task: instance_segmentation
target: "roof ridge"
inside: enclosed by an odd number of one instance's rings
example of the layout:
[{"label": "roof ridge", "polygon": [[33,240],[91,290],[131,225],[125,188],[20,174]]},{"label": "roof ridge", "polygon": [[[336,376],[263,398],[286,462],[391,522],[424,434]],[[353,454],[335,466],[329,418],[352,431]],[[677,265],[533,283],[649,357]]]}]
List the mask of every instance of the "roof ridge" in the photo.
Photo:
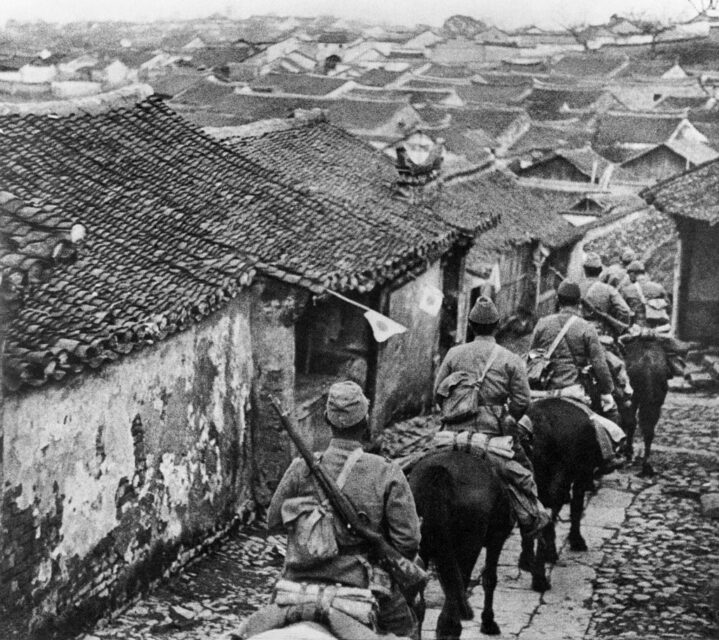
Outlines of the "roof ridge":
[{"label": "roof ridge", "polygon": [[202,132],[216,139],[221,140],[232,138],[257,137],[269,133],[316,126],[322,123],[328,122],[327,111],[320,108],[296,109],[294,118],[270,118],[256,121],[242,125],[218,127],[203,127]]},{"label": "roof ridge", "polygon": [[138,83],[99,94],[70,99],[35,102],[15,103],[0,102],[0,115],[40,115],[67,116],[79,113],[98,114],[125,106],[133,106],[147,98],[155,92],[149,85]]}]

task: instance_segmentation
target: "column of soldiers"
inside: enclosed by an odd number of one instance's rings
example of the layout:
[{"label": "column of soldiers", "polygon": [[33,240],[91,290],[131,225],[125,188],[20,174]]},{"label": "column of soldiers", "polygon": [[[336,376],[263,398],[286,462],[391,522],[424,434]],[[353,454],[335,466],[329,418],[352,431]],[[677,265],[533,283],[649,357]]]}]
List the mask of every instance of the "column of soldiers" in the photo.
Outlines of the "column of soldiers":
[{"label": "column of soldiers", "polygon": [[[635,324],[660,328],[669,324],[667,296],[662,286],[648,279],[644,266],[629,249],[622,256],[622,264],[605,268],[598,254],[587,254],[584,265],[585,278],[578,283],[565,280],[558,288],[557,312],[539,320],[532,337],[532,348],[547,348],[562,334],[551,356],[553,365],[548,391],[556,393],[579,385],[585,368],[591,368],[599,391],[604,422],[598,422],[597,439],[605,459],[604,473],[614,468],[616,450],[624,435],[619,426],[618,405],[630,403],[632,392],[624,365],[613,344],[619,328]],[[474,339],[449,350],[438,371],[434,388],[435,398],[442,405],[454,391],[448,381],[459,372],[472,372],[481,388],[481,408],[464,421],[444,426],[452,431],[514,436],[515,456],[510,460],[485,452],[485,457],[508,485],[510,498],[521,529],[528,535],[536,535],[551,519],[538,499],[532,466],[521,445],[531,439],[531,425],[524,416],[532,398],[524,360],[495,343],[499,314],[493,301],[484,295],[477,300],[467,319]],[[411,492],[402,471],[395,463],[362,450],[368,435],[368,400],[359,386],[351,382],[339,382],[329,389],[325,418],[333,434],[329,447],[318,458],[332,476],[342,480],[343,490],[358,510],[365,513],[373,528],[384,533],[389,543],[408,558],[413,558],[419,548],[420,526]],[[304,568],[285,567],[285,578],[303,583],[314,582],[371,590],[377,598],[379,607],[375,631],[412,639],[419,637],[418,621],[397,587],[381,568],[372,565],[366,542],[343,531],[337,535],[338,554],[322,563]],[[322,497],[303,459],[294,461],[279,484],[267,513],[270,526],[277,527],[298,516],[288,508],[298,496],[313,496],[321,502]],[[260,631],[287,623],[282,607],[274,603],[252,615],[241,634],[246,638]],[[290,537],[300,535],[297,529],[289,528]]]}]

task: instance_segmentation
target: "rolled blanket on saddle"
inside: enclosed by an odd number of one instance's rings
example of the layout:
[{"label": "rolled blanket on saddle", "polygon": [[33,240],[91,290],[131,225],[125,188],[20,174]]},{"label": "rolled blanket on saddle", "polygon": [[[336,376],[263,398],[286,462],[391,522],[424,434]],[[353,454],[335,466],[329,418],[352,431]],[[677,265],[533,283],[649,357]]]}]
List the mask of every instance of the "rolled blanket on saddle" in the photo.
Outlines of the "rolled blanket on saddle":
[{"label": "rolled blanket on saddle", "polygon": [[249,638],[270,629],[280,628],[302,621],[318,621],[326,624],[334,635],[341,640],[377,640],[380,636],[375,632],[378,606],[376,599],[370,590],[366,589],[336,585],[299,582],[282,579],[276,585],[272,603],[258,610],[239,628],[238,635],[242,638]]},{"label": "rolled blanket on saddle", "polygon": [[423,450],[395,460],[405,472],[425,456],[436,451],[449,450],[461,450],[482,457],[489,453],[508,460],[514,458],[513,440],[512,436],[495,436],[469,431],[456,432],[447,430],[443,430],[435,433]]}]

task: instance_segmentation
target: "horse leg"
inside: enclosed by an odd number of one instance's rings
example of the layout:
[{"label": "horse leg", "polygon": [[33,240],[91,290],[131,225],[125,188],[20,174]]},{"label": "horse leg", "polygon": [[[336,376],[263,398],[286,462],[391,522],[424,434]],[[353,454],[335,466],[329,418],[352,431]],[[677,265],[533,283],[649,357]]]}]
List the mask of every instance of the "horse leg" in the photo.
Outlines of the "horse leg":
[{"label": "horse leg", "polygon": [[634,455],[634,450],[633,443],[637,425],[637,415],[638,405],[636,400],[634,397],[632,400],[630,409],[627,411],[626,422],[622,425],[626,434],[626,439],[624,447],[624,454],[627,461],[632,462]]},{"label": "horse leg", "polygon": [[493,608],[494,593],[498,581],[497,576],[497,567],[502,547],[507,536],[502,531],[502,535],[495,533],[488,542],[486,546],[486,560],[482,575],[482,584],[484,592],[484,605],[481,617],[481,625],[480,630],[483,634],[490,635],[500,635],[500,629],[495,620]]},{"label": "horse leg", "polygon": [[535,558],[534,539],[523,531],[520,529],[521,545],[521,551],[518,562],[518,566],[520,570],[531,572],[533,569]]},{"label": "horse leg", "polygon": [[580,527],[581,520],[584,508],[585,485],[578,481],[573,484],[570,505],[570,531],[568,536],[570,549],[573,551],[587,551],[588,548],[586,542],[581,534]]},{"label": "horse leg", "polygon": [[641,429],[644,442],[644,454],[642,460],[642,467],[639,475],[642,477],[649,477],[655,474],[653,467],[649,461],[650,454],[655,432],[655,428],[660,416],[661,408],[661,402],[659,406],[649,405],[648,406],[642,405],[639,410],[639,424]]}]

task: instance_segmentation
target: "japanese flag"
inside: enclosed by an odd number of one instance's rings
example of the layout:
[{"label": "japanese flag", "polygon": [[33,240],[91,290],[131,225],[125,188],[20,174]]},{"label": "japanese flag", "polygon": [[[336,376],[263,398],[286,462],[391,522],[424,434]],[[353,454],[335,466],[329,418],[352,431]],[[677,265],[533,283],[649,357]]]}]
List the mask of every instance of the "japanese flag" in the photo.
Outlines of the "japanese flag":
[{"label": "japanese flag", "polygon": [[425,312],[432,316],[437,316],[441,308],[443,293],[435,287],[430,285],[425,285],[422,290],[420,295],[419,308]]},{"label": "japanese flag", "polygon": [[364,314],[372,329],[374,337],[377,342],[383,342],[392,336],[406,332],[408,328],[373,310],[367,310]]}]

